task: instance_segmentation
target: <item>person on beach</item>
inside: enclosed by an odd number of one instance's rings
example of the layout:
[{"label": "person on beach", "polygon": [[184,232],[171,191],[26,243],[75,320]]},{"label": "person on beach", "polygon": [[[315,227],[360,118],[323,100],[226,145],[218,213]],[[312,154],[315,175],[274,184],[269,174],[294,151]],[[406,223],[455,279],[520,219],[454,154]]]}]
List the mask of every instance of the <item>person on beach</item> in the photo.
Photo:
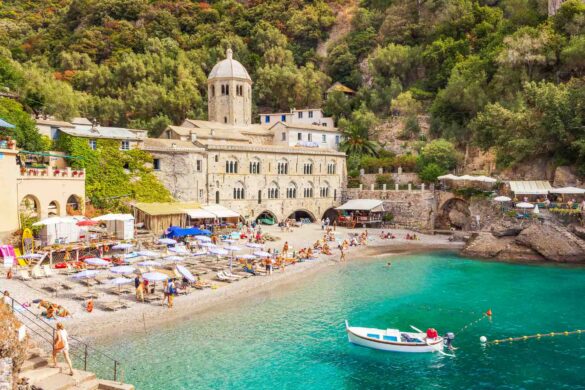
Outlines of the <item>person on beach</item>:
[{"label": "person on beach", "polygon": [[92,298],[88,299],[85,306],[88,313],[90,313],[92,312],[94,307],[93,300],[94,299],[90,299]]},{"label": "person on beach", "polygon": [[342,246],[340,250],[340,262],[345,262],[346,260],[344,247]]},{"label": "person on beach", "polygon": [[73,376],[74,374],[71,360],[69,356],[69,352],[68,335],[62,323],[58,322],[56,326],[57,331],[56,331],[54,340],[53,341],[53,349],[52,353],[53,367],[57,367],[57,353],[62,352],[65,358],[65,360],[70,370],[70,374],[69,375]]},{"label": "person on beach", "polygon": [[174,296],[176,293],[176,289],[174,281],[174,279],[170,279],[168,283],[168,294],[167,298],[168,302],[168,307],[169,309],[173,308],[173,302]]},{"label": "person on beach", "polygon": [[285,257],[287,255],[289,250],[289,245],[287,240],[284,244],[282,252]]},{"label": "person on beach", "polygon": [[137,279],[139,280],[138,285],[136,288],[136,297],[137,301],[142,301],[140,302],[144,303],[144,291],[145,289],[144,282],[138,278]]}]

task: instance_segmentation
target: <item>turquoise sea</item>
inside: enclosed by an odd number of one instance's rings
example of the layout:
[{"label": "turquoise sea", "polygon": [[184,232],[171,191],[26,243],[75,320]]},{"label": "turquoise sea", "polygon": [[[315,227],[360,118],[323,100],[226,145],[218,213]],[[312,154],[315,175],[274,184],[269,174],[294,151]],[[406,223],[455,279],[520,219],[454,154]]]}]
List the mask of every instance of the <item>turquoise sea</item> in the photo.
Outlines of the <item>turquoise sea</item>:
[{"label": "turquoise sea", "polygon": [[[359,261],[331,267],[318,275],[307,276],[292,286],[219,307],[213,312],[196,315],[192,319],[133,338],[109,341],[99,346],[124,361],[127,382],[135,384],[137,389],[355,389],[388,388],[445,389],[585,389],[585,335],[561,336],[483,347],[478,343],[481,334],[491,339],[585,328],[585,268],[542,265],[522,265],[484,262],[462,258],[450,253],[429,253],[384,259]],[[371,350],[349,344],[344,329],[344,319],[357,326],[396,327],[406,330],[411,324],[423,329],[433,326],[443,333],[450,331],[457,332],[467,324],[479,318],[490,307],[493,312],[493,320],[485,319],[458,334],[454,344],[459,348],[454,358],[430,354],[400,354]],[[392,267],[384,267],[389,259]]]}]

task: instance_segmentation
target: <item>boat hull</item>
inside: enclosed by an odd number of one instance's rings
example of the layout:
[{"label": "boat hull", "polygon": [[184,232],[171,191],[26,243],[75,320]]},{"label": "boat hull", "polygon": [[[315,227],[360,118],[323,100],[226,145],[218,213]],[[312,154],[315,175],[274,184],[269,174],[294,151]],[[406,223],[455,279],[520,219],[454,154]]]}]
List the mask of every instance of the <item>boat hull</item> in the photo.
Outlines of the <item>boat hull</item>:
[{"label": "boat hull", "polygon": [[392,342],[372,339],[356,333],[348,326],[347,331],[349,342],[361,346],[374,349],[393,352],[420,353],[436,352],[443,349],[443,338],[439,337],[427,343],[414,343]]}]

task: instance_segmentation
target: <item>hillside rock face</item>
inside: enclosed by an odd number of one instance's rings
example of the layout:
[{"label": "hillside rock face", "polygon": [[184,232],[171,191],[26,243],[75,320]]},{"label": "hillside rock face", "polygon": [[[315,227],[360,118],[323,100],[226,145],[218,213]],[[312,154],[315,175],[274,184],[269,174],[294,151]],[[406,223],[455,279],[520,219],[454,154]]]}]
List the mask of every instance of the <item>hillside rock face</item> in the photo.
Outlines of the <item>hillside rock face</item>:
[{"label": "hillside rock face", "polygon": [[491,232],[483,232],[474,234],[463,249],[462,254],[467,256],[498,260],[541,261],[566,262],[585,262],[585,241],[561,226],[550,224],[533,223],[523,226],[507,220],[492,227]]},{"label": "hillside rock face", "polygon": [[578,186],[582,184],[578,178],[576,173],[576,169],[574,167],[564,166],[558,166],[555,170],[553,182],[553,186],[558,187]]}]

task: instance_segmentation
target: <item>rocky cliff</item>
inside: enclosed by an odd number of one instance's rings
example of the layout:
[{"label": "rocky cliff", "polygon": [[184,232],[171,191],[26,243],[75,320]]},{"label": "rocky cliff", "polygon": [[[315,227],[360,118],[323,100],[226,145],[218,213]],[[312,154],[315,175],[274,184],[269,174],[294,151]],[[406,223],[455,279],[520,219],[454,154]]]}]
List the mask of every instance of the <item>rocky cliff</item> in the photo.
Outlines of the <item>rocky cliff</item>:
[{"label": "rocky cliff", "polygon": [[585,241],[575,233],[582,233],[581,228],[573,228],[569,229],[549,222],[543,224],[539,222],[523,223],[512,221],[501,221],[491,227],[491,231],[476,233],[471,237],[462,251],[464,255],[489,259],[502,260],[535,261],[545,261],[575,263],[585,262]]}]

